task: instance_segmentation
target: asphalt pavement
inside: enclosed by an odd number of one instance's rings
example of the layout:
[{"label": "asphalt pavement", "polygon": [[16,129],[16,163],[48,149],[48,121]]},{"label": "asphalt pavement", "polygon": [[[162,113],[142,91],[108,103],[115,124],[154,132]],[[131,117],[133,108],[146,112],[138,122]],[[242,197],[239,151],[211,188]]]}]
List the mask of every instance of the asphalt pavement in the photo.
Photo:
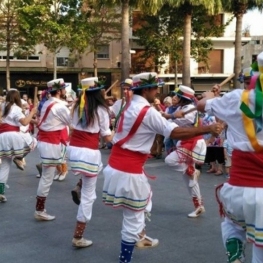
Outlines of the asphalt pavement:
[{"label": "asphalt pavement", "polygon": [[[77,206],[72,201],[70,192],[78,180],[70,171],[64,182],[54,181],[47,199],[46,208],[48,213],[56,215],[56,220],[47,222],[40,222],[35,220],[33,215],[35,209],[36,195],[39,179],[36,178],[37,171],[35,165],[39,160],[38,150],[35,150],[26,157],[27,165],[24,171],[19,171],[13,163],[8,182],[9,187],[6,191],[7,203],[0,203],[0,263],[101,263],[117,263],[120,250],[120,235],[122,220],[122,209],[113,209],[104,205],[102,199],[103,174],[99,175],[97,185],[97,199],[94,204],[92,220],[87,226],[84,237],[92,240],[93,244],[90,248],[79,249],[73,248],[71,242],[76,222]],[[156,180],[150,181],[153,191],[153,206],[151,222],[147,223],[147,235],[159,239],[160,243],[156,248],[142,250],[134,249],[132,263],[222,263],[227,262],[224,248],[222,243],[220,226],[221,222],[215,197],[215,187],[225,181],[224,176],[217,176],[205,173],[208,167],[204,167],[200,180],[200,186],[204,201],[206,212],[198,218],[192,219],[187,218],[187,214],[193,211],[193,204],[180,174],[173,171],[165,165],[164,160],[149,159],[146,165],[146,173],[157,176]],[[106,166],[110,150],[102,150],[103,162]],[[251,248],[248,244],[247,254],[250,259]]]}]

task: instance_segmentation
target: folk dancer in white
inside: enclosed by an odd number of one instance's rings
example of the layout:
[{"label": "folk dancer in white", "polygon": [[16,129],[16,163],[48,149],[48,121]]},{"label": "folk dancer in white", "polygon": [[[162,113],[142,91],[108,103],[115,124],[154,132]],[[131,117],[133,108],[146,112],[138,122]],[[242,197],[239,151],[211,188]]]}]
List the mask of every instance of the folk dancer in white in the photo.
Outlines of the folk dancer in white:
[{"label": "folk dancer in white", "polygon": [[[169,154],[165,159],[165,163],[172,167],[176,171],[182,172],[184,180],[191,196],[194,204],[195,210],[187,216],[191,218],[196,218],[201,214],[205,212],[205,210],[198,182],[198,178],[200,174],[199,170],[195,169],[195,164],[200,165],[204,163],[206,152],[206,145],[205,141],[202,136],[197,136],[187,140],[182,140],[177,142],[176,149]],[[172,114],[172,118],[176,124],[180,127],[191,127],[199,125],[199,120],[198,113],[196,110],[186,114],[182,117],[176,117],[176,112],[181,111],[186,112],[194,107],[193,103],[195,98],[194,96],[195,92],[190,88],[186,86],[180,85],[176,93],[176,96],[179,97],[179,106],[174,114]]]},{"label": "folk dancer in white", "polygon": [[83,237],[86,225],[91,220],[93,204],[96,198],[96,187],[97,177],[103,166],[99,149],[99,135],[107,142],[112,140],[112,133],[110,129],[109,109],[103,96],[101,90],[104,86],[99,83],[97,77],[82,79],[81,81],[81,88],[78,100],[74,106],[72,114],[73,115],[72,126],[73,130],[71,136],[70,143],[67,149],[70,164],[72,171],[75,175],[80,175],[82,180],[81,195],[80,205],[78,206],[77,221],[74,236],[72,242],[74,247],[87,247],[92,245],[92,241],[84,238]]},{"label": "folk dancer in white", "polygon": [[37,195],[36,210],[34,215],[36,219],[45,221],[54,220],[55,216],[50,215],[46,213],[45,206],[46,199],[53,181],[56,168],[57,165],[63,163],[66,151],[66,143],[63,137],[62,131],[66,126],[70,126],[70,112],[68,108],[61,103],[60,97],[65,95],[65,88],[66,86],[63,79],[56,79],[47,83],[47,85],[50,90],[51,97],[45,102],[41,110],[40,121],[38,125],[39,130],[38,135],[38,147],[42,161],[42,174],[37,191]]},{"label": "folk dancer in white", "polygon": [[233,263],[237,263],[244,262],[244,244],[248,241],[253,243],[252,250],[252,263],[263,263],[263,201],[263,132],[262,128],[263,96],[263,52],[258,55],[259,76],[252,76],[251,81],[254,85],[250,88],[245,90],[237,89],[224,95],[222,98],[214,98],[214,93],[210,92],[206,92],[203,99],[197,103],[198,110],[207,112],[214,115],[228,125],[227,136],[228,141],[234,150],[232,154],[232,164],[229,181],[223,184],[219,196],[220,210],[225,216],[224,220],[221,226],[224,245],[227,251],[228,258],[228,262]]},{"label": "folk dancer in white", "polygon": [[[37,111],[37,108],[33,108],[29,115],[25,116],[22,111],[22,106],[19,91],[15,89],[12,89],[8,91],[5,104],[3,104],[1,125],[0,126],[0,159],[2,159],[2,163],[0,166],[0,202],[5,202],[8,200],[5,196],[5,187],[9,176],[12,159],[21,158],[16,161],[21,162],[22,158],[36,147],[36,140],[28,133],[24,133],[20,132],[20,127],[28,125]],[[18,165],[22,165],[21,163]]]},{"label": "folk dancer in white", "polygon": [[[109,107],[110,113],[110,119],[112,123],[113,130],[115,130],[118,121],[127,101],[130,101],[132,97],[132,93],[131,89],[132,85],[132,79],[127,78],[125,81],[121,82],[121,88],[124,96],[123,98],[116,101],[113,105]],[[79,181],[71,192],[72,198],[74,202],[78,205],[80,204],[81,194],[82,180],[80,179]]]},{"label": "folk dancer in white", "polygon": [[157,246],[159,241],[146,236],[145,227],[145,212],[150,212],[152,205],[151,199],[152,195],[151,187],[143,170],[144,165],[156,134],[161,134],[167,137],[170,136],[175,139],[184,139],[210,132],[219,132],[220,128],[217,124],[208,127],[186,128],[179,127],[174,123],[169,122],[160,116],[161,114],[149,105],[154,101],[157,91],[158,86],[163,84],[158,78],[156,73],[152,72],[150,73],[142,73],[133,77],[133,98],[125,108],[120,117],[115,135],[113,139],[113,146],[109,160],[109,164],[104,170],[103,200],[105,204],[115,208],[119,207],[123,209],[123,219],[121,235],[122,239],[121,244],[120,263],[131,262],[132,251],[133,251],[135,244],[137,248],[149,248]]}]

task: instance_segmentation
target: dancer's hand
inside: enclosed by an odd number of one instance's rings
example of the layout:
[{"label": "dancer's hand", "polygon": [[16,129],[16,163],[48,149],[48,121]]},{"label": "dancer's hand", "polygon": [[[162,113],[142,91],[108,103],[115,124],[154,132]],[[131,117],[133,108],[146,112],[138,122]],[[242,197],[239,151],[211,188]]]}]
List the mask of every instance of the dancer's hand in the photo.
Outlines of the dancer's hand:
[{"label": "dancer's hand", "polygon": [[217,136],[222,132],[223,128],[223,127],[222,123],[216,122],[218,123],[213,124],[209,126],[210,128],[210,132],[213,136]]}]

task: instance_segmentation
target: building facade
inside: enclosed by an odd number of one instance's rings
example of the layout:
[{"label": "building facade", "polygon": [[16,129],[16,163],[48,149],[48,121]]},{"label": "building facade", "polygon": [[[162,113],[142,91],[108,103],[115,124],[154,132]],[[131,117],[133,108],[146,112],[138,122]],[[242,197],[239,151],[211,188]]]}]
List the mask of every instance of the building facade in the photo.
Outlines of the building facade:
[{"label": "building facade", "polygon": [[[234,18],[226,29],[222,37],[216,38],[212,38],[214,48],[209,55],[209,69],[191,58],[191,71],[192,85],[196,91],[196,93],[200,93],[210,88],[215,83],[219,83],[233,73],[234,61],[235,21]],[[30,56],[18,58],[11,54],[11,61],[10,65],[11,75],[11,87],[20,89],[21,93],[26,93],[33,96],[34,87],[37,86],[40,90],[45,88],[48,81],[53,79],[54,57],[42,44],[35,47],[35,53]],[[86,53],[79,57],[73,57],[65,46],[56,54],[57,74],[58,78],[64,78],[65,82],[71,83],[74,90],[76,88],[81,79],[94,75],[93,70],[94,57],[93,53]],[[121,41],[112,41],[109,45],[101,46],[97,56],[98,76],[103,77],[106,81],[106,88],[117,80],[121,81]],[[136,17],[138,14],[134,12],[133,26],[130,30],[130,49],[131,57],[130,61],[131,75],[143,72],[147,65],[140,64],[140,57],[144,49],[135,44],[133,30],[136,25]],[[166,84],[163,90],[164,94],[174,89],[174,74],[167,56],[167,62],[162,68],[158,69],[161,78],[163,78]],[[6,85],[5,75],[6,69],[6,56],[5,52],[0,52],[0,92],[4,92]],[[108,95],[120,97],[120,88],[117,84]],[[221,23],[226,23],[232,14],[220,14]],[[252,40],[250,37],[243,37],[242,42],[244,45]],[[226,91],[232,88],[228,82],[222,89]],[[180,83],[182,75],[179,71],[178,77]]]}]

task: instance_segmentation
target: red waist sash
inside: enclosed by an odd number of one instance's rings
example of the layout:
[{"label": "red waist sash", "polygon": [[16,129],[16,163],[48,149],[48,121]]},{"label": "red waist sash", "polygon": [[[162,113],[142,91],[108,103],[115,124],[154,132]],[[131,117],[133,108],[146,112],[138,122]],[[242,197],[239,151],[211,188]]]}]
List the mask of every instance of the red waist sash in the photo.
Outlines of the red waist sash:
[{"label": "red waist sash", "polygon": [[53,144],[57,144],[64,143],[62,144],[66,145],[66,142],[63,140],[62,135],[62,130],[51,131],[47,131],[39,130],[38,132],[37,139],[40,141],[49,143]]},{"label": "red waist sash", "polygon": [[181,140],[181,144],[180,147],[184,148],[190,151],[192,151],[196,145],[196,144],[199,139],[203,139],[203,136],[197,136],[195,137],[194,137],[190,139],[185,140]]},{"label": "red waist sash", "polygon": [[113,168],[120,171],[129,173],[142,174],[143,172],[143,166],[147,159],[148,155],[149,154],[145,154],[138,152],[133,151],[126,149],[121,148],[120,146],[114,145],[112,148],[108,163]]},{"label": "red waist sash", "polygon": [[16,131],[14,132],[19,132],[20,130],[19,126],[10,125],[6,123],[4,123],[0,125],[0,134],[3,133],[7,132],[11,132]]},{"label": "red waist sash", "polygon": [[247,152],[240,151],[238,150],[234,150],[232,154],[232,166],[230,172],[230,178],[228,182],[230,184],[234,186],[249,187],[263,187],[263,153]]},{"label": "red waist sash", "polygon": [[74,129],[71,135],[70,144],[68,145],[72,146],[85,148],[89,148],[94,150],[98,150],[99,148],[99,133],[91,133]]}]

